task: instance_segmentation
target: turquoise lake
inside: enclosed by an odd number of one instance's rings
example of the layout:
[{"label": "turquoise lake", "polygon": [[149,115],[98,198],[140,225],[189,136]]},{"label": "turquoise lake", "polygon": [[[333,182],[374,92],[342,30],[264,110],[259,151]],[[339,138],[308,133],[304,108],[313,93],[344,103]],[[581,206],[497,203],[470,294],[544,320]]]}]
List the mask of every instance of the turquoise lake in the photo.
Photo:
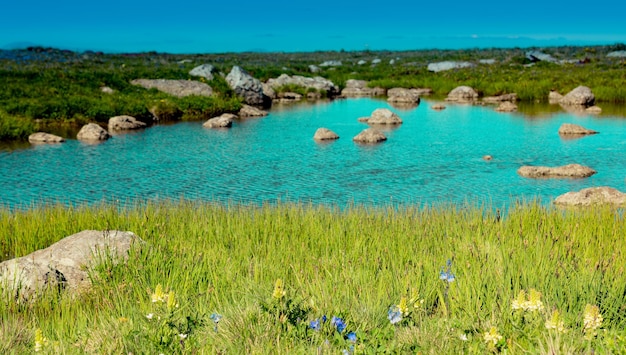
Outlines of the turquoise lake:
[{"label": "turquoise lake", "polygon": [[[435,111],[430,108],[434,101],[425,100],[414,109],[397,109],[380,99],[346,99],[311,104],[275,105],[267,117],[237,120],[230,129],[205,129],[200,122],[185,122],[152,126],[144,130],[120,134],[100,144],[88,144],[71,139],[62,144],[29,146],[21,149],[0,149],[0,203],[12,207],[26,207],[43,203],[90,204],[102,201],[128,203],[138,201],[181,198],[206,201],[261,204],[285,201],[342,206],[357,204],[365,205],[467,203],[497,207],[505,207],[517,201],[537,199],[549,204],[559,194],[594,186],[609,186],[626,191],[626,121],[625,117],[577,115],[558,110],[540,115],[496,112],[493,107],[446,104],[447,110]],[[388,140],[375,145],[363,145],[353,142],[352,138],[368,126],[357,119],[369,115],[377,108],[390,108],[405,121],[401,126],[382,129]],[[585,179],[528,179],[517,175],[516,170],[523,165],[559,166],[571,163],[583,164],[597,170],[597,174]],[[557,132],[561,123],[576,123],[601,133],[576,139],[562,139]],[[337,141],[318,143],[311,138],[319,127],[329,128],[341,136]],[[494,156],[492,161],[482,160],[484,155]]]}]

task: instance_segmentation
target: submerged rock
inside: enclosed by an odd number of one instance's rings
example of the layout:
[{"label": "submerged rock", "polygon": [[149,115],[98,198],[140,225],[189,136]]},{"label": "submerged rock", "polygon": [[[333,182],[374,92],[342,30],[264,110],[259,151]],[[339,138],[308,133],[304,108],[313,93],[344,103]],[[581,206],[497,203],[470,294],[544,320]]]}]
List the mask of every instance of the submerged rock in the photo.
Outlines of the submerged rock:
[{"label": "submerged rock", "polygon": [[483,102],[490,103],[512,102],[516,102],[519,101],[518,97],[516,93],[512,93],[508,94],[505,94],[497,96],[484,97],[482,100]]},{"label": "submerged rock", "polygon": [[502,112],[513,112],[517,111],[518,107],[517,105],[513,103],[508,101],[503,101],[505,102],[501,102],[495,109],[495,111]]},{"label": "submerged rock", "polygon": [[568,123],[563,123],[559,128],[558,133],[561,135],[573,135],[577,136],[597,134],[598,132],[584,127],[579,125]]},{"label": "submerged rock", "polygon": [[402,119],[396,114],[390,110],[384,108],[380,108],[373,111],[370,118],[367,122],[368,124],[379,125],[398,125],[403,123]]},{"label": "submerged rock", "polygon": [[229,113],[225,113],[219,116],[215,117],[214,117],[206,121],[203,125],[203,127],[208,128],[224,128],[231,127],[234,119],[238,118],[237,117],[236,115]]},{"label": "submerged rock", "polygon": [[97,124],[93,123],[88,123],[81,128],[77,135],[77,140],[88,141],[103,141],[108,139],[112,136],[103,128]]},{"label": "submerged rock", "polygon": [[387,137],[381,132],[375,129],[371,128],[367,128],[354,137],[353,141],[360,143],[376,143],[387,140]]},{"label": "submerged rock", "polygon": [[531,178],[586,178],[596,173],[595,170],[588,167],[577,164],[570,164],[563,166],[556,167],[536,166],[523,166],[518,169],[517,172],[520,176]]},{"label": "submerged rock", "polygon": [[411,89],[401,88],[392,88],[387,91],[387,95],[388,97],[387,101],[391,103],[397,103],[418,104],[420,101],[420,96],[419,91]]},{"label": "submerged rock", "polygon": [[325,140],[335,140],[339,138],[339,136],[334,132],[326,128],[321,127],[317,130],[314,135],[313,139],[318,141]]},{"label": "submerged rock", "polygon": [[37,144],[43,144],[47,143],[50,144],[65,142],[65,139],[59,136],[44,132],[37,132],[30,135],[29,135],[28,139],[30,143]]},{"label": "submerged rock", "polygon": [[116,262],[128,256],[128,252],[133,244],[141,241],[133,232],[85,230],[65,238],[47,248],[36,251],[28,255],[0,263],[0,284],[8,291],[21,300],[27,300],[41,290],[52,287],[60,290],[77,291],[89,286],[90,282],[89,274],[89,268],[97,263],[103,258],[109,256],[106,260]]},{"label": "submerged rock", "polygon": [[442,104],[438,103],[439,104],[433,104],[431,107],[431,109],[439,111],[442,110],[446,109],[446,106]]},{"label": "submerged rock", "polygon": [[135,117],[124,115],[119,116],[111,117],[108,122],[108,126],[109,130],[132,130],[146,127],[146,123],[139,121]]},{"label": "submerged rock", "polygon": [[243,118],[248,117],[260,117],[267,116],[268,112],[252,106],[244,104],[238,113],[238,116]]},{"label": "submerged rock", "polygon": [[343,97],[360,97],[381,96],[386,95],[387,91],[386,89],[378,87],[372,88],[367,87],[367,81],[363,80],[350,79],[346,81],[346,87],[340,92]]},{"label": "submerged rock", "polygon": [[617,206],[621,206],[626,205],[626,193],[621,192],[616,189],[605,186],[600,187],[594,187],[588,188],[575,192],[568,192],[559,196],[555,199],[554,203],[558,205],[571,206],[589,206],[603,204],[607,204]]}]

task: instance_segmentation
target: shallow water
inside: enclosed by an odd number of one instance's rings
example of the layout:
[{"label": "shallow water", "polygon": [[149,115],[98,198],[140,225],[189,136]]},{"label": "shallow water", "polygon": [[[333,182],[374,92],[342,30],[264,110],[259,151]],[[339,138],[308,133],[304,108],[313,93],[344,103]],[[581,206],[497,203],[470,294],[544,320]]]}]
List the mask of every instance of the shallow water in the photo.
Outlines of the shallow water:
[{"label": "shallow water", "polygon": [[[610,186],[626,191],[626,121],[623,117],[574,115],[559,111],[542,114],[540,118],[519,113],[497,113],[492,107],[453,105],[442,111],[429,109],[433,102],[425,100],[415,109],[397,109],[378,99],[349,99],[311,104],[275,106],[268,117],[236,121],[231,129],[204,129],[201,122],[186,122],[169,125],[159,125],[140,131],[117,135],[103,143],[92,145],[73,140],[57,145],[41,145],[11,150],[0,150],[0,203],[10,206],[20,207],[47,202],[79,204],[106,201],[130,202],[140,200],[185,198],[195,200],[253,203],[272,203],[278,200],[322,203],[343,206],[354,203],[371,205],[406,204],[471,203],[502,207],[518,200],[540,199],[546,204],[561,193],[593,186]],[[375,145],[358,145],[351,139],[368,126],[356,120],[381,107],[397,112],[404,121],[400,127],[383,129],[389,140]],[[518,176],[516,170],[523,165],[563,165],[575,162],[595,168],[599,173],[587,179],[534,180]],[[596,135],[570,140],[561,139],[556,131],[563,122],[579,124],[601,132]],[[319,126],[336,131],[340,140],[318,144],[311,138]],[[482,160],[483,155],[493,155],[493,161]]]}]

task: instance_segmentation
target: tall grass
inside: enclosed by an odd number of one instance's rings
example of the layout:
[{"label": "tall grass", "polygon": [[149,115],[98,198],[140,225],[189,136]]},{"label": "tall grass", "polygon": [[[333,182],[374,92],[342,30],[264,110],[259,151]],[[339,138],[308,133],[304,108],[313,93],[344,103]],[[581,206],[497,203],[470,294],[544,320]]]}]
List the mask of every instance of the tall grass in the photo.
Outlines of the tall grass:
[{"label": "tall grass", "polygon": [[[176,353],[303,353],[322,352],[457,353],[497,351],[521,352],[564,351],[609,353],[626,346],[626,281],[623,277],[626,226],[620,211],[607,208],[565,211],[530,203],[514,207],[499,219],[489,210],[468,206],[381,208],[354,206],[344,210],[328,207],[294,204],[271,206],[220,205],[182,201],[149,203],[128,207],[109,205],[86,207],[47,206],[20,210],[0,209],[0,234],[2,256],[9,257],[24,255],[84,229],[114,229],[134,231],[147,243],[132,251],[129,260],[118,265],[106,260],[93,272],[93,288],[84,294],[43,297],[25,306],[6,296],[1,304],[0,351],[8,353],[32,352],[37,328],[47,339],[46,352],[145,353],[171,352]],[[513,311],[511,304],[521,290],[539,290],[544,309],[536,313]],[[604,320],[597,336],[583,337],[583,313],[587,304],[598,305]],[[388,311],[404,297],[417,300],[415,310],[400,323],[390,324]],[[341,334],[327,323],[317,332],[308,323],[325,315],[342,317],[347,329]],[[179,307],[170,309],[149,299],[158,286],[174,293]],[[554,309],[559,311],[569,332],[559,333],[545,328],[544,323]],[[503,338],[497,345],[484,341],[484,334],[493,326]],[[454,282],[442,281],[439,276],[449,259]],[[276,279],[283,280],[286,295],[272,298]],[[348,340],[347,332],[354,332],[357,341]],[[213,314],[224,316],[220,322],[214,322]]]}]

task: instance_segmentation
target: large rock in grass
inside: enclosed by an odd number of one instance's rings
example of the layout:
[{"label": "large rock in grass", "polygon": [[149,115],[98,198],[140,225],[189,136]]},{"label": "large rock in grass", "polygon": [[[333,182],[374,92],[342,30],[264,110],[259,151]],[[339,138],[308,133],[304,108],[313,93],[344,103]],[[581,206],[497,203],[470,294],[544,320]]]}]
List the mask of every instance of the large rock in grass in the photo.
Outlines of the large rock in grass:
[{"label": "large rock in grass", "polygon": [[313,139],[317,141],[334,140],[338,139],[339,137],[336,133],[326,128],[321,127],[317,130],[314,135]]},{"label": "large rock in grass", "polygon": [[567,136],[569,135],[574,136],[579,136],[597,134],[598,132],[584,127],[579,125],[568,123],[563,123],[560,127],[557,134]]},{"label": "large rock in grass", "polygon": [[209,97],[213,96],[213,91],[211,87],[205,83],[197,81],[189,80],[154,79],[153,79],[136,79],[131,81],[131,84],[143,87],[147,89],[151,89],[153,88],[171,95],[178,97],[184,97],[192,95]]},{"label": "large rock in grass", "polygon": [[237,117],[236,115],[229,113],[225,113],[219,116],[215,117],[214,117],[206,121],[203,125],[203,127],[208,128],[224,128],[231,127],[234,119],[238,118]]},{"label": "large rock in grass", "polygon": [[237,95],[243,99],[246,104],[250,105],[261,106],[267,103],[264,96],[262,83],[257,79],[252,76],[239,66],[234,66],[226,77],[227,82]]},{"label": "large rock in grass", "polygon": [[65,141],[65,139],[59,136],[44,132],[37,132],[30,135],[29,135],[28,139],[30,143],[37,144],[49,144],[60,143]]},{"label": "large rock in grass", "polygon": [[613,188],[604,186],[602,187],[594,187],[588,188],[575,192],[568,192],[559,196],[555,199],[554,203],[558,205],[569,206],[589,206],[603,204],[607,204],[617,206],[622,206],[626,205],[626,193],[621,192]]},{"label": "large rock in grass", "polygon": [[559,103],[563,105],[578,106],[588,107],[593,105],[595,101],[595,97],[590,88],[583,86],[578,86],[560,99]]},{"label": "large rock in grass", "polygon": [[470,68],[475,66],[474,64],[469,62],[463,61],[442,61],[444,62],[429,63],[427,67],[428,71],[435,72],[445,71],[448,70],[466,68]]},{"label": "large rock in grass", "polygon": [[77,139],[83,141],[87,141],[94,142],[103,141],[109,139],[111,136],[106,130],[97,124],[93,123],[88,123],[81,128],[77,135]]},{"label": "large rock in grass", "polygon": [[107,257],[107,261],[117,262],[128,256],[128,252],[133,244],[141,240],[131,232],[86,230],[65,238],[47,248],[36,251],[28,255],[0,263],[0,287],[5,292],[9,292],[11,296],[21,300],[27,300],[41,291],[48,288],[59,290],[77,291],[89,286],[90,280],[88,275],[90,268]]},{"label": "large rock in grass", "polygon": [[385,108],[380,108],[373,111],[370,118],[367,121],[368,124],[377,125],[398,125],[403,123],[402,119],[396,114],[390,110]]},{"label": "large rock in grass", "polygon": [[360,143],[376,143],[381,142],[387,140],[387,137],[381,132],[375,129],[371,128],[367,128],[354,137],[353,141]]},{"label": "large rock in grass", "polygon": [[474,89],[468,86],[459,86],[452,90],[447,96],[446,101],[461,102],[473,102],[478,99],[479,95]]},{"label": "large rock in grass", "polygon": [[146,123],[142,122],[131,116],[125,115],[111,117],[108,122],[108,130],[131,130],[138,129],[146,127]]},{"label": "large rock in grass", "polygon": [[285,86],[293,85],[294,86],[302,87],[308,90],[313,90],[324,93],[329,97],[337,95],[339,91],[336,85],[331,81],[325,78],[319,76],[313,77],[307,77],[296,75],[290,76],[286,74],[282,74],[278,77],[268,79],[267,84],[275,90]]},{"label": "large rock in grass", "polygon": [[196,67],[192,69],[189,73],[189,75],[194,76],[202,77],[207,79],[208,80],[212,80],[214,79],[214,75],[212,75],[216,72],[216,68],[213,65],[209,64],[203,64],[201,65]]},{"label": "large rock in grass", "polygon": [[517,172],[520,176],[531,178],[585,178],[597,173],[594,169],[578,164],[571,164],[557,167],[535,166],[523,166],[518,169]]}]

